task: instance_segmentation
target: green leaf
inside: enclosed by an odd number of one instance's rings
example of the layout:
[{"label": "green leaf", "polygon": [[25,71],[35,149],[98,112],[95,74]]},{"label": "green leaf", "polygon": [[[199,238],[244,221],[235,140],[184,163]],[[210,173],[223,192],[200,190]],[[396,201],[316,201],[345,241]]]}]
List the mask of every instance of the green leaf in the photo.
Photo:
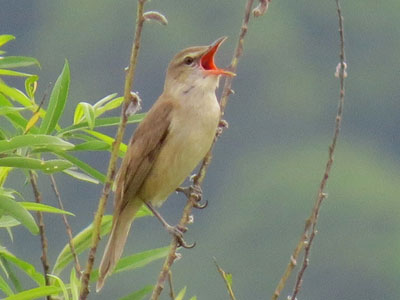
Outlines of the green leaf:
[{"label": "green leaf", "polygon": [[25,80],[25,89],[27,93],[28,96],[32,99],[34,98],[35,90],[36,92],[37,82],[39,78],[37,75],[33,75],[31,76]]},{"label": "green leaf", "polygon": [[186,293],[186,285],[178,294],[175,298],[175,300],[183,300]]},{"label": "green leaf", "polygon": [[13,295],[14,293],[10,286],[7,283],[3,278],[3,277],[0,276],[0,290],[1,290],[8,296]]},{"label": "green leaf", "polygon": [[99,180],[96,179],[90,176],[80,172],[71,169],[67,169],[63,171],[63,172],[72,177],[79,180],[84,181],[95,184],[99,184]]},{"label": "green leaf", "polygon": [[40,286],[44,286],[45,284],[45,280],[43,275],[37,271],[33,265],[17,257],[10,252],[8,251],[4,248],[0,248],[0,257],[1,257],[7,261],[10,262],[16,266],[22,271],[25,273],[34,281]]},{"label": "green leaf", "polygon": [[0,35],[0,47],[4,45],[8,42],[15,39],[15,36],[11,35]]},{"label": "green leaf", "polygon": [[24,77],[28,77],[32,76],[32,74],[24,73],[16,71],[4,69],[0,69],[0,75],[5,76],[13,76]]},{"label": "green leaf", "polygon": [[119,299],[120,300],[140,300],[144,299],[145,296],[151,293],[154,287],[153,285],[148,285],[138,291],[135,291],[135,292],[124,297]]},{"label": "green leaf", "polygon": [[31,107],[33,104],[31,100],[21,91],[15,88],[9,86],[4,83],[5,82],[0,81],[0,92],[7,96],[15,101],[19,102],[21,104],[26,107]]},{"label": "green leaf", "polygon": [[59,286],[61,288],[63,295],[63,300],[68,300],[70,299],[69,294],[65,285],[63,281],[57,276],[50,274],[48,274],[49,277],[55,280],[56,284],[55,286]]},{"label": "green leaf", "polygon": [[26,157],[11,156],[11,157],[0,158],[0,166],[12,167],[28,169],[36,169],[40,170],[45,173],[49,173],[60,172],[73,166],[69,161],[57,159],[44,161],[43,160]]},{"label": "green leaf", "polygon": [[107,143],[103,141],[93,140],[95,141],[90,141],[86,142],[76,145],[75,146],[72,150],[73,151],[99,151],[110,150],[111,146]]},{"label": "green leaf", "polygon": [[0,217],[0,227],[12,227],[20,225],[21,223],[14,218],[10,216],[4,215]]},{"label": "green leaf", "polygon": [[17,294],[12,295],[4,299],[5,300],[28,300],[40,298],[45,296],[54,294],[58,294],[62,292],[62,288],[61,287],[53,286],[44,286],[36,288],[35,288],[21,292]]},{"label": "green leaf", "polygon": [[63,112],[67,98],[70,80],[70,71],[68,61],[66,61],[62,71],[55,84],[50,96],[48,109],[42,122],[40,129],[40,133],[50,134],[55,128]]},{"label": "green leaf", "polygon": [[11,216],[17,220],[29,230],[33,234],[39,234],[39,229],[33,217],[21,204],[10,197],[5,196],[4,194],[0,194],[0,208],[3,214]]},{"label": "green leaf", "polygon": [[[109,136],[99,132],[91,130],[85,130],[85,132],[86,132],[101,140],[109,145],[109,149],[111,149],[112,146],[115,140],[115,139]],[[127,150],[127,146],[126,144],[121,142],[120,144],[119,155],[121,157],[123,157]]]},{"label": "green leaf", "polygon": [[89,128],[93,129],[95,124],[95,112],[94,108],[91,104],[84,102],[80,102],[77,106],[74,115],[74,119],[73,123],[76,124],[81,123],[85,119],[88,123]]},{"label": "green leaf", "polygon": [[64,214],[72,216],[76,216],[73,213],[54,207],[47,205],[39,203],[29,202],[17,202],[19,203],[26,209],[32,211],[38,211],[50,213],[60,214]]},{"label": "green leaf", "polygon": [[[153,249],[138,253],[128,256],[124,257],[119,260],[113,273],[114,274],[125,271],[140,268],[152,262],[165,257],[168,255],[170,249],[168,245],[167,247]],[[91,281],[96,281],[98,278],[98,270],[94,270],[91,276]]]},{"label": "green leaf", "polygon": [[108,102],[115,98],[117,95],[117,93],[112,93],[114,94],[111,94],[107,96],[106,96],[97,102],[93,105],[94,109],[96,110],[103,106],[104,105]]},{"label": "green leaf", "polygon": [[79,300],[79,294],[81,285],[79,280],[76,275],[75,268],[73,268],[71,269],[70,278],[70,290],[72,298],[72,300]]},{"label": "green leaf", "polygon": [[105,180],[106,176],[86,163],[71,155],[65,152],[53,152],[57,155],[67,160],[72,163],[86,173],[91,176],[103,183],[105,182]]},{"label": "green leaf", "polygon": [[197,298],[198,297],[194,296],[189,299],[191,300],[197,300]]},{"label": "green leaf", "polygon": [[6,57],[0,57],[0,68],[16,68],[29,66],[34,65],[36,65],[40,67],[38,60],[32,57],[14,56],[8,56]]},{"label": "green leaf", "polygon": [[0,115],[6,115],[12,113],[21,111],[31,109],[31,107],[15,107],[9,106],[11,107],[6,107],[0,106]]},{"label": "green leaf", "polygon": [[[97,118],[95,121],[94,128],[101,127],[115,126],[120,124],[120,117],[110,117],[106,118]],[[89,125],[87,121],[64,128],[64,129],[58,131],[57,135],[64,135],[64,134],[73,132],[78,130],[82,130],[89,129]],[[128,122],[129,124],[133,123],[137,123],[142,121],[145,115],[146,114],[135,114],[137,115],[133,115],[128,118]]]},{"label": "green leaf", "polygon": [[[77,234],[72,240],[77,254],[81,253],[90,247],[93,229],[93,224],[91,224]],[[61,251],[57,258],[52,271],[52,274],[59,275],[66,266],[73,261],[73,257],[68,242]],[[103,236],[109,232],[111,228],[112,222],[112,216],[108,215],[105,215],[102,220],[100,232],[100,236]]]},{"label": "green leaf", "polygon": [[65,141],[58,137],[47,135],[36,135],[30,134],[32,135],[24,135],[16,136],[8,140],[4,140],[0,141],[0,152],[4,152],[11,151],[18,148],[25,147],[32,147],[30,148],[39,147],[45,147],[59,151],[72,149],[76,146],[70,143]]},{"label": "green leaf", "polygon": [[95,108],[96,117],[99,116],[107,111],[120,107],[124,100],[124,97],[119,97],[110,101],[103,106],[102,106]]}]

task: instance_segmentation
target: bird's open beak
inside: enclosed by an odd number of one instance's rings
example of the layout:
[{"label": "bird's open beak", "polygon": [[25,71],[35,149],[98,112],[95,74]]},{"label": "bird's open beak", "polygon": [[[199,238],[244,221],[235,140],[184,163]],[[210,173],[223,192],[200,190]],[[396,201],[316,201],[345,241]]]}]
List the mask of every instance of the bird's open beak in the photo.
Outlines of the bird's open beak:
[{"label": "bird's open beak", "polygon": [[202,56],[200,60],[200,63],[204,70],[209,74],[221,75],[230,76],[236,76],[236,74],[227,70],[221,69],[216,66],[214,60],[215,55],[219,47],[227,38],[228,37],[221,37],[209,46],[207,50]]}]

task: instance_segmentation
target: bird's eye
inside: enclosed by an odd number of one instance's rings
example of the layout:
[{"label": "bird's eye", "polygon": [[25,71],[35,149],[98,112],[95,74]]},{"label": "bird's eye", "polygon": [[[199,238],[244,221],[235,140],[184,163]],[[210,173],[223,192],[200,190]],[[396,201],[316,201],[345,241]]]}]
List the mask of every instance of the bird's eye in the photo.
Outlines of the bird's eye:
[{"label": "bird's eye", "polygon": [[184,63],[187,65],[191,65],[194,61],[194,59],[192,57],[188,56],[184,58]]}]

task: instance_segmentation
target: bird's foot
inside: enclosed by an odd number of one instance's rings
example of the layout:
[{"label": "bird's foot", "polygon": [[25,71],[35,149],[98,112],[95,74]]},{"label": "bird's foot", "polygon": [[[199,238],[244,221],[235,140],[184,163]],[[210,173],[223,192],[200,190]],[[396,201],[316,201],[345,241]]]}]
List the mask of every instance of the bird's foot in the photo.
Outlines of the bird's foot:
[{"label": "bird's foot", "polygon": [[218,139],[218,137],[220,137],[224,130],[224,129],[229,128],[229,124],[226,120],[222,119],[219,122],[216,135]]},{"label": "bird's foot", "polygon": [[188,249],[194,248],[196,244],[195,242],[191,244],[187,244],[183,237],[184,232],[188,231],[186,227],[178,226],[180,225],[172,226],[167,224],[165,227],[167,231],[168,232],[176,238],[178,245],[178,247],[182,247]]},{"label": "bird's foot", "polygon": [[180,187],[175,191],[180,192],[182,192],[188,199],[192,199],[193,201],[193,207],[195,208],[202,209],[206,208],[208,204],[208,203],[207,199],[202,205],[200,202],[202,199],[202,190],[200,186],[195,184],[188,187]]}]

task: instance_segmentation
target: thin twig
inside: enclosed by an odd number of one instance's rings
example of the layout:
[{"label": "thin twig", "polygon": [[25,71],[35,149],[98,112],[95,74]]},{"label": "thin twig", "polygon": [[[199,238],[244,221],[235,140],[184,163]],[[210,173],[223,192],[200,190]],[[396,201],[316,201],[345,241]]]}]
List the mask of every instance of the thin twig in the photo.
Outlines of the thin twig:
[{"label": "thin twig", "polygon": [[232,285],[228,278],[229,273],[228,275],[219,265],[214,257],[214,262],[216,266],[219,273],[224,281],[225,282],[228,293],[231,299],[232,300],[236,300],[236,298],[232,289]]},{"label": "thin twig", "polygon": [[132,49],[130,59],[129,66],[127,70],[124,88],[124,101],[121,113],[121,120],[112,149],[111,155],[107,172],[106,180],[103,189],[102,194],[99,200],[98,208],[95,214],[91,246],[86,267],[81,281],[82,285],[80,295],[80,300],[85,300],[90,292],[88,288],[90,276],[92,271],[98,244],[100,240],[100,228],[103,215],[104,215],[106,203],[111,190],[112,184],[115,177],[116,169],[116,163],[118,156],[119,149],[125,130],[128,118],[128,111],[133,102],[138,101],[131,93],[133,81],[134,80],[138,54],[140,46],[143,25],[145,21],[143,16],[145,0],[138,0],[136,19],[136,27],[134,40],[132,45]]},{"label": "thin twig", "polygon": [[329,151],[328,158],[323,176],[319,186],[317,197],[311,214],[307,220],[305,226],[302,236],[292,255],[291,260],[286,271],[279,284],[272,298],[273,300],[277,299],[285,284],[285,283],[296,263],[297,258],[302,248],[304,247],[304,254],[303,261],[297,276],[292,295],[289,299],[295,299],[301,288],[303,275],[309,263],[309,257],[312,244],[313,241],[317,232],[316,228],[321,205],[326,196],[324,191],[329,177],[334,158],[334,154],[341,127],[343,111],[345,91],[345,85],[346,69],[344,43],[343,19],[341,10],[339,0],[335,0],[336,4],[339,23],[340,49],[340,59],[338,76],[340,80],[340,93],[337,113],[335,121],[335,127],[332,141],[329,147]]},{"label": "thin twig", "polygon": [[169,295],[171,299],[172,300],[176,299],[175,298],[175,294],[173,285],[172,274],[171,269],[168,273],[168,277],[169,287],[170,290]]},{"label": "thin twig", "polygon": [[[73,258],[76,271],[78,278],[80,278],[81,274],[81,268],[77,254],[74,247],[72,230],[67,218],[65,214],[62,214],[62,218],[66,228],[66,232],[68,237],[68,241]],[[57,185],[54,176],[51,174],[50,176],[52,188],[58,200],[59,205],[60,209],[64,210],[64,207],[62,202],[60,193],[59,193]]]},{"label": "thin twig", "polygon": [[[46,235],[45,226],[43,217],[43,213],[41,211],[37,211],[37,216],[39,228],[41,242],[42,250],[42,254],[41,258],[45,280],[45,285],[50,285],[50,279],[48,276],[50,268],[47,255],[48,249],[48,243]],[[42,197],[38,187],[37,179],[35,174],[30,170],[29,173],[30,180],[32,187],[36,203],[42,203]],[[46,300],[52,300],[52,296],[48,295]]]},{"label": "thin twig", "polygon": [[[164,287],[164,283],[171,267],[177,256],[178,242],[176,238],[173,238],[170,245],[170,249],[162,267],[156,284],[152,293],[151,300],[158,300],[161,293]],[[239,38],[229,69],[233,72],[236,71],[239,58],[243,52],[243,45],[245,36],[247,32],[249,21],[254,0],[248,0],[245,9],[245,14],[240,31]],[[198,172],[193,179],[193,186],[201,186],[202,183],[207,171],[208,166],[212,159],[212,150],[216,140],[216,138],[211,148],[203,160]],[[184,229],[189,222],[192,209],[196,200],[196,194],[191,194],[183,210],[182,216],[179,222],[178,226]],[[225,108],[227,104],[229,96],[232,92],[231,88],[232,82],[232,77],[226,78],[220,102],[221,112],[221,121],[224,114]]]}]

